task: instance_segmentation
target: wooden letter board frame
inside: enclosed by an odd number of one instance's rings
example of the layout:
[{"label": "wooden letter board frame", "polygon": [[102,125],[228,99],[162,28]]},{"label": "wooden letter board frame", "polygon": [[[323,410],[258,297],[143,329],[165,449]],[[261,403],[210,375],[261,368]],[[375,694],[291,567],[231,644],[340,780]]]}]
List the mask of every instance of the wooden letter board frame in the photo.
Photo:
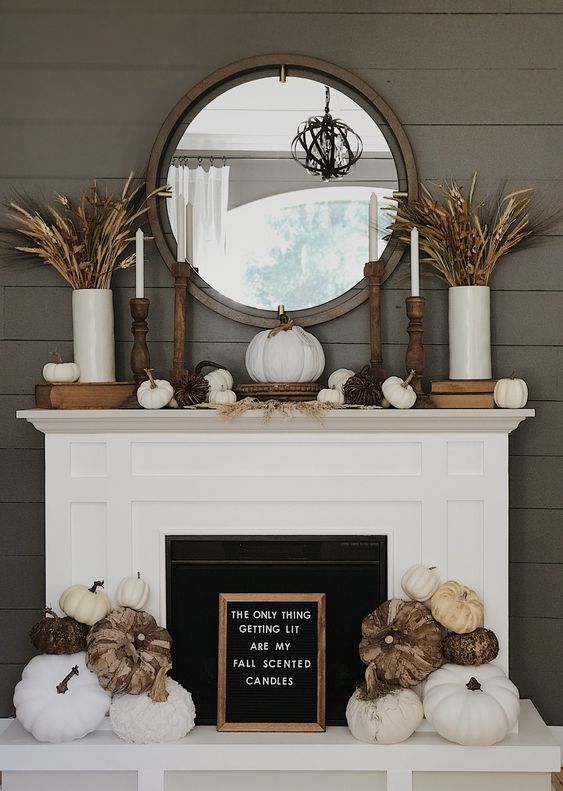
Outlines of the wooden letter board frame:
[{"label": "wooden letter board frame", "polygon": [[[321,732],[326,730],[325,660],[326,656],[326,598],[324,593],[220,593],[219,598],[218,684],[217,717],[217,731],[254,731]],[[229,602],[250,603],[262,602],[266,603],[279,602],[312,602],[317,604],[317,651],[316,716],[315,721],[307,722],[230,722],[226,721],[227,707],[227,658],[228,654],[227,635],[227,620],[228,606]]]}]

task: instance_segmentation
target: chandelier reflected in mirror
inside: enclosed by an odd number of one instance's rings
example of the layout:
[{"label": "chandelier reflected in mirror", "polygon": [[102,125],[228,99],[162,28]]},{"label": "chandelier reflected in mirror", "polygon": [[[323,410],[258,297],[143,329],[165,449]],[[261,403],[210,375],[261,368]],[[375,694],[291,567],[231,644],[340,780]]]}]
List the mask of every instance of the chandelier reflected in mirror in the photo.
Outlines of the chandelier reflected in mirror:
[{"label": "chandelier reflected in mirror", "polygon": [[342,120],[333,118],[330,112],[330,89],[326,86],[325,111],[324,116],[312,116],[300,125],[291,146],[292,157],[312,175],[320,175],[323,181],[328,181],[341,178],[348,173],[362,155],[363,147],[361,138]]}]

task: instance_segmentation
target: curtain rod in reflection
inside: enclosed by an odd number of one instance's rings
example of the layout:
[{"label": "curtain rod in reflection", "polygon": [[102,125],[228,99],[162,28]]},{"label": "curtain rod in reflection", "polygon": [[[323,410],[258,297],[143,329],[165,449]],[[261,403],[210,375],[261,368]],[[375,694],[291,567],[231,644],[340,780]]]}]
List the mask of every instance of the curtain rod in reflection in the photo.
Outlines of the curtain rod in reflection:
[{"label": "curtain rod in reflection", "polygon": [[210,166],[214,166],[216,159],[220,159],[220,166],[225,166],[227,161],[225,156],[219,158],[212,156],[187,156],[177,155],[172,157],[171,162],[171,166],[177,166],[189,165],[190,161],[192,160],[196,161],[198,165],[201,165],[204,159],[209,162]]}]

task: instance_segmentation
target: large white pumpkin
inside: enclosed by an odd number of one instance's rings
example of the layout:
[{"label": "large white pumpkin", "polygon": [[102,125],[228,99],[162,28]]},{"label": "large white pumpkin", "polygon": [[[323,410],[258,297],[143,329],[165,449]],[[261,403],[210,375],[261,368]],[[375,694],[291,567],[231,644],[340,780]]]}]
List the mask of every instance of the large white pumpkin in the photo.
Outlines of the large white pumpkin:
[{"label": "large white pumpkin", "polygon": [[486,664],[476,667],[447,664],[430,674],[426,681],[423,694],[424,714],[438,733],[447,740],[464,745],[492,745],[502,740],[517,722],[520,708],[518,689],[497,665]]},{"label": "large white pumpkin", "polygon": [[167,701],[154,703],[147,692],[137,695],[114,695],[110,710],[110,719],[114,732],[121,738],[130,743],[156,743],[180,740],[195,726],[195,707],[190,693],[174,680],[166,678]]},{"label": "large white pumpkin", "polygon": [[[321,376],[325,365],[325,356],[321,345],[315,337],[300,327],[287,320],[273,329],[260,332],[251,341],[246,352],[245,362],[248,373],[252,380],[258,382],[314,382]],[[284,314],[281,319],[288,319]]]},{"label": "large white pumpkin", "polygon": [[107,595],[100,588],[104,585],[103,581],[95,581],[90,588],[80,584],[73,585],[64,590],[59,600],[59,606],[64,613],[81,623],[92,626],[107,615],[111,609],[111,604]]},{"label": "large white pumpkin", "polygon": [[83,737],[98,727],[103,720],[110,704],[110,694],[101,687],[95,674],[86,667],[84,651],[69,655],[40,655],[33,658],[23,670],[21,681],[16,686],[13,699],[17,717],[25,729],[31,733],[38,741],[56,743],[69,741]]}]

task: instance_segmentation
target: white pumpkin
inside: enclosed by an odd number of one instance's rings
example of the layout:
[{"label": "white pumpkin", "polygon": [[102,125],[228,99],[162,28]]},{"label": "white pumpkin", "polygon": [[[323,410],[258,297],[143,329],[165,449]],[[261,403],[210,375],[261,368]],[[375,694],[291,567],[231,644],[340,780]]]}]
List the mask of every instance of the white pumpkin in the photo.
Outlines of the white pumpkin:
[{"label": "white pumpkin", "polygon": [[115,596],[117,605],[121,607],[128,607],[135,610],[143,610],[148,600],[150,592],[149,585],[140,576],[139,571],[136,576],[128,576],[121,580],[117,588]]},{"label": "white pumpkin", "polygon": [[152,369],[144,369],[149,379],[141,384],[137,391],[137,401],[144,409],[159,409],[169,404],[174,394],[174,389],[168,380],[154,379],[152,375]]},{"label": "white pumpkin", "polygon": [[54,361],[46,364],[43,368],[42,374],[45,381],[50,382],[77,382],[80,376],[80,366],[76,363],[64,362],[61,356],[57,351],[50,354]]},{"label": "white pumpkin", "polygon": [[136,695],[127,694],[114,696],[110,708],[110,719],[113,730],[120,738],[130,743],[158,743],[181,740],[195,725],[195,707],[190,693],[174,680],[166,678],[167,701],[154,703],[147,692]]},{"label": "white pumpkin", "polygon": [[445,739],[463,745],[492,745],[502,740],[517,722],[520,708],[518,689],[497,665],[486,664],[476,667],[447,664],[431,674],[426,680],[423,696],[424,714],[437,732]]},{"label": "white pumpkin", "polygon": [[34,657],[23,670],[21,681],[16,686],[13,700],[17,717],[25,729],[31,733],[38,741],[55,743],[66,742],[83,737],[98,727],[102,722],[109,707],[111,695],[101,687],[95,674],[86,667],[84,652],[67,655],[39,655]]},{"label": "white pumpkin", "polygon": [[367,694],[363,689],[357,689],[352,695],[347,704],[346,715],[348,726],[353,736],[360,741],[379,744],[388,744],[399,743],[410,737],[423,719],[423,707],[418,695],[410,689],[401,688],[380,695],[371,687],[368,680],[373,664],[366,669]]},{"label": "white pumpkin", "polygon": [[522,408],[526,405],[528,398],[528,389],[524,380],[512,377],[513,378],[504,378],[497,381],[494,390],[494,399],[495,403],[498,407],[516,409]]},{"label": "white pumpkin", "polygon": [[208,396],[208,400],[210,404],[226,404],[228,405],[233,404],[237,401],[237,397],[234,391],[227,389],[225,390],[210,390]]},{"label": "white pumpkin", "polygon": [[401,586],[405,594],[411,599],[416,601],[425,602],[429,600],[436,591],[440,585],[440,580],[435,570],[435,567],[430,567],[420,564],[415,564],[408,569],[403,575],[401,581]]},{"label": "white pumpkin", "polygon": [[110,601],[107,595],[99,589],[105,582],[95,581],[90,588],[81,584],[72,585],[63,591],[59,600],[59,607],[65,614],[86,625],[92,626],[107,615],[111,609]]},{"label": "white pumpkin", "polygon": [[223,391],[232,390],[234,381],[232,376],[229,371],[225,369],[217,368],[204,376],[209,385],[209,391],[218,390]]},{"label": "white pumpkin", "polygon": [[384,398],[394,407],[400,409],[409,409],[415,404],[417,396],[410,383],[416,372],[412,369],[406,380],[402,380],[400,377],[394,376],[389,377],[382,383],[382,390]]},{"label": "white pumpkin", "polygon": [[336,370],[329,376],[328,381],[328,389],[334,389],[339,390],[343,392],[344,387],[349,378],[353,376],[355,372],[349,369],[340,368]]},{"label": "white pumpkin", "polygon": [[455,581],[450,580],[440,585],[431,598],[430,605],[433,618],[449,630],[459,634],[465,634],[473,631],[479,627],[483,626],[484,612],[484,605],[475,591]]},{"label": "white pumpkin", "polygon": [[270,330],[262,331],[253,338],[246,351],[245,363],[248,372],[253,381],[260,382],[314,382],[321,376],[325,365],[325,357],[320,343],[315,337],[289,320],[286,314],[280,311],[280,325]]},{"label": "white pumpkin", "polygon": [[344,403],[344,392],[340,389],[333,389],[327,388],[319,391],[317,395],[317,401],[324,403],[329,403],[337,405],[340,405]]}]

